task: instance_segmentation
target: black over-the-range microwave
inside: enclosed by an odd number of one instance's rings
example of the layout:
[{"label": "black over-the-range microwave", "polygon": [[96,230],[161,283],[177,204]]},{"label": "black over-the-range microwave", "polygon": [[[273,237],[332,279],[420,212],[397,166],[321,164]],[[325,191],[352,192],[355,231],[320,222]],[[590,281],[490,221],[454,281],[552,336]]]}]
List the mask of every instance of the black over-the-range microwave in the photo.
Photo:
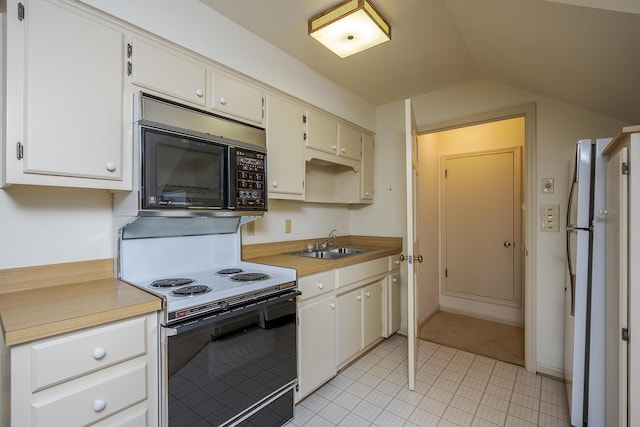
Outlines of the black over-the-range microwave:
[{"label": "black over-the-range microwave", "polygon": [[264,129],[237,122],[202,111],[167,101],[142,93],[137,131],[140,139],[140,164],[141,168],[140,203],[141,210],[164,210],[179,209],[221,211],[267,211],[266,176],[266,149]]}]

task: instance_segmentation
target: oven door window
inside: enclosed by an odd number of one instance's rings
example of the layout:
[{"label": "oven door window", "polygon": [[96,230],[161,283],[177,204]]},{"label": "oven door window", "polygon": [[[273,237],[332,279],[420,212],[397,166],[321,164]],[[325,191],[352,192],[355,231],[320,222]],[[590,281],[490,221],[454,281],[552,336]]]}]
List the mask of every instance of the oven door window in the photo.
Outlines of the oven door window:
[{"label": "oven door window", "polygon": [[142,128],[143,163],[142,202],[143,209],[172,208],[223,208],[225,197],[225,147],[188,137],[162,132],[154,129]]},{"label": "oven door window", "polygon": [[[295,382],[297,375],[295,318],[296,312],[295,298],[271,304],[262,304],[238,311],[220,321],[202,321],[202,325],[168,338],[168,413],[170,426],[191,426],[204,421],[217,426],[238,418],[269,398],[289,387]],[[270,425],[265,419],[260,425]]]}]

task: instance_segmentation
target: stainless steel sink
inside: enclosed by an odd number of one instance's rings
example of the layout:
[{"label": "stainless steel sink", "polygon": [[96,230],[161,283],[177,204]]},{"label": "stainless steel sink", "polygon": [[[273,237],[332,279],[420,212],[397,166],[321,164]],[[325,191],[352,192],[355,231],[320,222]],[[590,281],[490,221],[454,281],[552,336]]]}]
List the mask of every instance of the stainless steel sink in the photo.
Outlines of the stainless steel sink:
[{"label": "stainless steel sink", "polygon": [[335,252],[325,251],[302,251],[298,252],[294,252],[290,254],[304,257],[324,259],[335,259],[340,258],[345,255],[340,253]]},{"label": "stainless steel sink", "polygon": [[347,256],[365,253],[371,251],[371,249],[358,248],[346,247],[331,248],[333,249],[322,250],[302,251],[290,253],[292,255],[300,256],[304,257],[324,259],[336,259],[341,258]]},{"label": "stainless steel sink", "polygon": [[371,249],[358,248],[348,247],[337,247],[339,248],[334,248],[329,250],[329,252],[341,254],[346,255],[352,255],[365,253],[371,251]]}]

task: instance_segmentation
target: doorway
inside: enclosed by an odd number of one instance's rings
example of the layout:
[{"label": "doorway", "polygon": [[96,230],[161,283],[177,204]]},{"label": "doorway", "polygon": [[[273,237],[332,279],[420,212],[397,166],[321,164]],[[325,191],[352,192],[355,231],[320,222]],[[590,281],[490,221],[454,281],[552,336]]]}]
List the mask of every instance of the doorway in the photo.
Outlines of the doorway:
[{"label": "doorway", "polygon": [[[525,113],[513,117],[491,117],[468,125],[462,124],[422,134],[419,138],[420,166],[422,176],[420,202],[422,213],[421,230],[425,244],[421,251],[430,262],[420,287],[425,300],[421,300],[421,325],[434,318],[441,310],[449,315],[463,315],[456,323],[469,328],[476,324],[486,333],[489,321],[496,322],[497,331],[514,330],[502,335],[518,340],[519,353],[524,354],[525,300],[524,257],[526,253],[523,188],[525,164],[522,160],[525,151],[526,130]],[[529,351],[535,342],[529,336]],[[483,320],[474,323],[473,318]],[[512,342],[506,347],[514,348]]]}]

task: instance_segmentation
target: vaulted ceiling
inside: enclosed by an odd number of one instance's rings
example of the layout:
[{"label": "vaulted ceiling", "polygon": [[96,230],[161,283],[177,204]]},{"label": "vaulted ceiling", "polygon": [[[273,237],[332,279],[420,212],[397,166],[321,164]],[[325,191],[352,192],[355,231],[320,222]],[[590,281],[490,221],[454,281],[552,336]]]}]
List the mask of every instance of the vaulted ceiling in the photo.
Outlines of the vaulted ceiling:
[{"label": "vaulted ceiling", "polygon": [[640,123],[640,0],[371,0],[392,27],[392,41],[345,59],[340,59],[307,35],[307,20],[340,0],[199,0],[213,9],[346,88],[377,105],[411,97],[477,79],[488,79],[635,124]]}]

